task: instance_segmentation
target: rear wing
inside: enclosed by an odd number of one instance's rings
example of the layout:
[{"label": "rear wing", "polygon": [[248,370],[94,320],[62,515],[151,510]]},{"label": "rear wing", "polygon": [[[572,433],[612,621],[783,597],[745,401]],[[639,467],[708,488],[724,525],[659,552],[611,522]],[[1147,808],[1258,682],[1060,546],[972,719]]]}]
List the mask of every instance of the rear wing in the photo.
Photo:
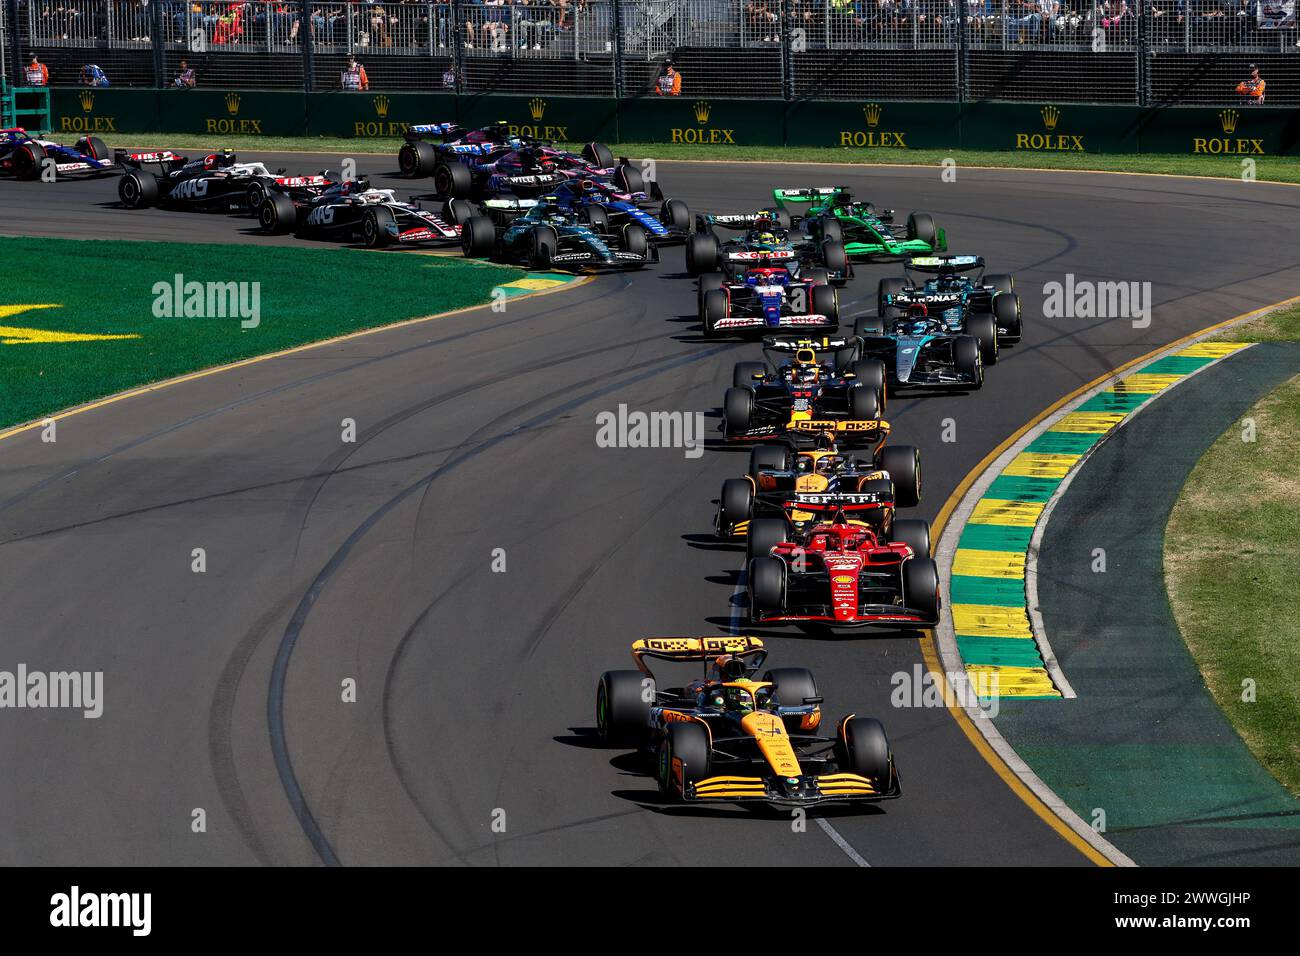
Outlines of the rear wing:
[{"label": "rear wing", "polygon": [[968,255],[942,255],[934,256],[913,257],[905,261],[904,269],[929,274],[962,273],[985,268],[985,262],[982,256]]},{"label": "rear wing", "polygon": [[702,661],[706,670],[710,662],[723,655],[730,655],[744,659],[749,669],[756,670],[768,655],[761,640],[753,637],[720,635],[699,637],[646,637],[633,643],[631,653],[638,669],[649,676],[654,677],[645,662],[645,658],[674,662]]},{"label": "rear wing", "polygon": [[114,161],[120,165],[138,168],[149,163],[170,168],[180,168],[188,162],[188,157],[166,150],[142,152],[131,152],[118,148],[114,153]]},{"label": "rear wing", "polygon": [[828,514],[835,516],[843,514],[845,521],[865,511],[872,511],[892,507],[895,501],[893,494],[869,492],[830,492],[810,493],[794,493],[786,498],[785,507],[821,515]]},{"label": "rear wing", "polygon": [[736,214],[696,215],[697,223],[699,231],[705,231],[710,227],[718,227],[736,230],[744,230],[753,228],[758,219],[774,219],[771,210],[761,210],[753,212]]},{"label": "rear wing", "polygon": [[445,142],[467,132],[464,128],[454,122],[437,122],[439,123],[415,124],[407,127],[403,134],[405,139],[410,141],[436,137]]},{"label": "rear wing", "polygon": [[780,187],[773,189],[772,195],[779,208],[786,209],[791,206],[797,207],[792,211],[801,215],[809,210],[801,207],[822,206],[829,205],[832,201],[842,196],[848,198],[848,186],[827,186],[825,187]]},{"label": "rear wing", "polygon": [[891,427],[884,419],[868,420],[838,419],[809,419],[791,422],[788,426],[790,431],[824,434],[836,439],[841,438],[870,443],[874,443],[884,440],[889,434]]},{"label": "rear wing", "polygon": [[767,336],[762,339],[762,349],[783,352],[794,352],[805,348],[817,351],[826,351],[857,346],[856,339],[848,337]]}]

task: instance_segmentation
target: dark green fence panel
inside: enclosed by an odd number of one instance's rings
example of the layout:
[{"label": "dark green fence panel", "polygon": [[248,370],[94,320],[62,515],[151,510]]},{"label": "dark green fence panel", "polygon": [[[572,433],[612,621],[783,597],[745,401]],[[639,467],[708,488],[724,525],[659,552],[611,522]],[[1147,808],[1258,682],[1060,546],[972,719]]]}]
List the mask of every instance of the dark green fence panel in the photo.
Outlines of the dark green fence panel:
[{"label": "dark green fence panel", "polygon": [[961,118],[961,145],[968,149],[987,149],[1050,153],[1066,152],[1085,153],[1133,153],[1139,151],[1138,132],[1141,110],[1136,107],[1063,104],[975,103],[963,107]]},{"label": "dark green fence panel", "polygon": [[87,89],[72,88],[51,90],[51,120],[54,133],[107,136],[120,133],[156,131],[163,128],[159,117],[156,91],[105,88]]},{"label": "dark green fence panel", "polygon": [[874,148],[956,148],[959,144],[959,109],[956,104],[925,102],[843,102],[804,101],[790,103],[786,112],[787,145],[841,147],[854,153],[853,160],[866,158]]},{"label": "dark green fence panel", "polygon": [[783,104],[777,102],[671,97],[655,97],[623,100],[619,112],[618,138],[623,142],[666,143],[696,145],[781,146],[784,142]]},{"label": "dark green fence panel", "polygon": [[309,136],[383,138],[400,137],[409,125],[456,120],[457,99],[454,94],[424,93],[322,92],[306,94],[306,129]]},{"label": "dark green fence panel", "polygon": [[1146,110],[1140,132],[1142,152],[1157,153],[1247,157],[1280,154],[1295,155],[1300,149],[1300,112],[1293,109],[1244,106],[1239,108],[1175,107]]},{"label": "dark green fence panel", "polygon": [[615,141],[617,134],[616,116],[619,102],[611,98],[479,94],[459,97],[459,122],[471,129],[504,120],[514,132],[559,142]]}]

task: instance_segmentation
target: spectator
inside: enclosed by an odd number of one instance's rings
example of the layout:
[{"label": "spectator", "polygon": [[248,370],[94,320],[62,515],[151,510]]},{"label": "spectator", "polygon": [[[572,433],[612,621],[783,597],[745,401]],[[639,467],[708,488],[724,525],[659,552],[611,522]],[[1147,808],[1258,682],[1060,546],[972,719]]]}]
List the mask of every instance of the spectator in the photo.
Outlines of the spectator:
[{"label": "spectator", "polygon": [[80,71],[79,80],[79,85],[93,87],[106,87],[110,86],[108,77],[102,69],[96,64],[84,64]]},{"label": "spectator", "polygon": [[33,53],[25,70],[25,79],[28,87],[48,86],[49,80],[49,73],[47,67],[38,61],[37,55]]},{"label": "spectator", "polygon": [[363,66],[358,63],[354,55],[349,55],[346,66],[341,75],[341,88],[346,91],[367,91],[369,87],[368,77]]},{"label": "spectator", "polygon": [[173,86],[184,89],[190,89],[196,86],[196,78],[195,71],[189,67],[186,60],[182,59],[179,65],[179,71],[173,82]]},{"label": "spectator", "polygon": [[780,38],[779,15],[766,0],[748,0],[745,6],[747,19],[751,33],[756,37],[761,35],[761,40],[756,41],[765,43],[778,42]]},{"label": "spectator", "polygon": [[1262,105],[1265,100],[1265,83],[1256,64],[1250,64],[1250,78],[1238,84],[1235,91],[1241,96],[1243,104],[1252,105]]},{"label": "spectator", "polygon": [[655,82],[655,90],[657,95],[664,96],[678,96],[681,92],[681,74],[676,71],[671,60],[666,60],[660,75]]},{"label": "spectator", "polygon": [[539,9],[541,3],[534,3],[530,0],[514,0],[514,6],[517,11],[517,26],[518,46],[520,50],[528,50],[531,38],[532,50],[542,50],[541,40],[544,34],[552,26],[545,16],[545,11]]},{"label": "spectator", "polygon": [[444,89],[451,90],[455,90],[457,86],[457,73],[454,65],[449,64],[447,68],[442,75],[442,85]]}]

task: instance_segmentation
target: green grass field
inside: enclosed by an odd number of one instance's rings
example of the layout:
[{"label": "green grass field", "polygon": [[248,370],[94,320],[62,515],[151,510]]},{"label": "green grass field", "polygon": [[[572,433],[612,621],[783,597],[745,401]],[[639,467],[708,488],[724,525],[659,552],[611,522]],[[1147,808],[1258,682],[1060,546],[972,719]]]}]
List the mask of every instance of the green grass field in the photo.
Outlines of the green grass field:
[{"label": "green grass field", "polygon": [[[0,427],[23,422],[115,392],[189,372],[393,322],[486,303],[493,288],[521,277],[522,270],[455,258],[338,248],[308,249],[229,245],[190,245],[13,238],[0,238],[0,260],[6,264],[0,279]],[[154,291],[158,282],[173,286],[177,273],[187,282],[246,282],[245,314],[256,300],[260,320],[254,328],[232,308],[225,317],[166,317],[162,299],[175,303],[175,296]],[[115,338],[81,338],[77,336],[120,336]]]},{"label": "green grass field", "polygon": [[[959,166],[975,167],[1034,168],[1203,176],[1239,180],[1243,171],[1239,158],[1141,154],[1117,155],[960,150],[873,149],[869,151],[826,147],[775,147],[626,143],[612,147],[617,155],[665,160],[704,160],[742,162],[848,163],[858,165],[912,165],[937,167],[949,157]],[[114,145],[182,149],[211,149],[219,146],[242,150],[338,152],[345,155],[384,154],[395,158],[400,140],[306,137],[223,136],[218,144],[202,136],[157,133],[122,134]],[[1261,181],[1300,183],[1300,164],[1293,158],[1264,156],[1256,159],[1256,178]]]},{"label": "green grass field", "polygon": [[[1300,661],[1300,564],[1296,557],[1300,534],[1300,483],[1294,464],[1300,457],[1300,376],[1260,400],[1206,452],[1188,478],[1166,528],[1164,557],[1167,589],[1181,631],[1216,700],[1259,761],[1294,794],[1300,796]],[[1300,307],[1267,314],[1222,336],[1239,341],[1300,340]],[[1255,681],[1256,701],[1243,702],[1243,680]],[[1254,420],[1255,442],[1242,441],[1244,420]]]}]

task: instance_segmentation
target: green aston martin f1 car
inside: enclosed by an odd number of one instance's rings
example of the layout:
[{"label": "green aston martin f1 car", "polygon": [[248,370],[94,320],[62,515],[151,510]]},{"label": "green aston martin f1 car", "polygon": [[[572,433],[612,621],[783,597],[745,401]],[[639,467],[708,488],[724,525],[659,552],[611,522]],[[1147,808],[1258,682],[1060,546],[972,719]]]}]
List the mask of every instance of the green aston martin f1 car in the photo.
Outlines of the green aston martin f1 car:
[{"label": "green aston martin f1 car", "polygon": [[895,225],[893,210],[878,210],[869,202],[854,201],[845,186],[830,187],[778,188],[772,191],[777,208],[788,214],[793,226],[802,230],[818,241],[834,240],[842,242],[849,260],[862,262],[896,260],[921,255],[932,255],[948,249],[944,231],[935,227],[932,217],[926,213],[911,213],[905,226]]}]

